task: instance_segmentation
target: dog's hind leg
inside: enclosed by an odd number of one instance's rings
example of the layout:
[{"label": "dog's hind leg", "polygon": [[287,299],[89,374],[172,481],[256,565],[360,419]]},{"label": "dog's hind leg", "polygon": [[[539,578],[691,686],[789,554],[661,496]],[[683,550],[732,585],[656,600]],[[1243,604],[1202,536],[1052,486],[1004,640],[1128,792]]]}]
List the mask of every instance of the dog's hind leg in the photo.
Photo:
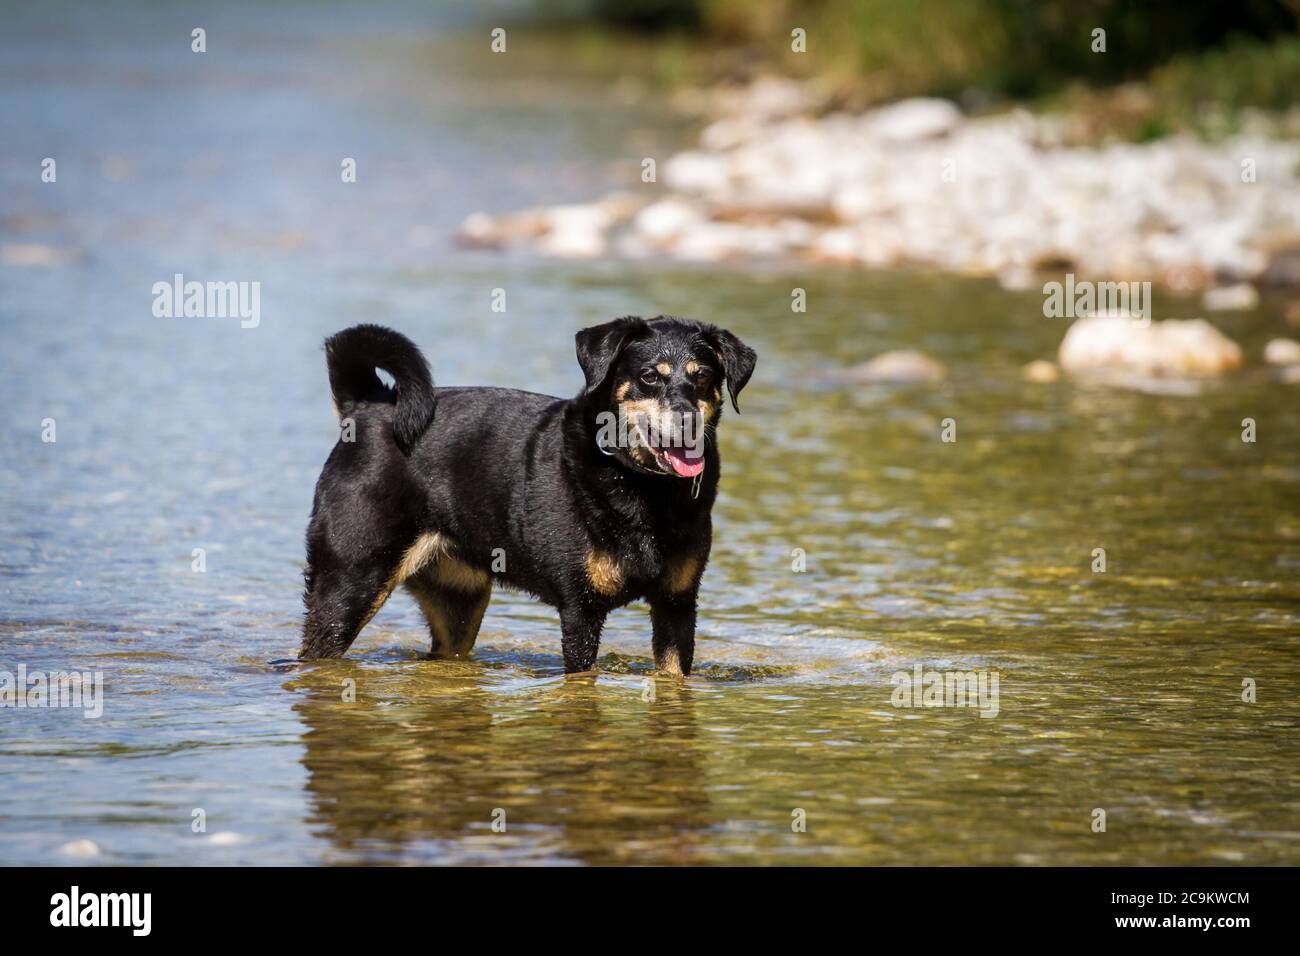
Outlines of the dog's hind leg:
[{"label": "dog's hind leg", "polygon": [[337,554],[324,537],[309,532],[306,599],[307,611],[299,657],[304,660],[342,656],[358,635],[383,605],[398,584],[419,571],[439,554],[444,546],[441,536],[423,533],[402,551],[392,548],[343,556]]},{"label": "dog's hind leg", "polygon": [[307,610],[299,659],[306,660],[342,657],[364,627],[387,600],[395,584],[394,578],[373,567],[357,569],[335,569],[311,575],[306,601]]},{"label": "dog's hind leg", "polygon": [[405,581],[407,588],[415,598],[427,620],[431,637],[431,656],[441,658],[466,656],[473,649],[491,594],[491,576],[454,559],[446,557]]}]

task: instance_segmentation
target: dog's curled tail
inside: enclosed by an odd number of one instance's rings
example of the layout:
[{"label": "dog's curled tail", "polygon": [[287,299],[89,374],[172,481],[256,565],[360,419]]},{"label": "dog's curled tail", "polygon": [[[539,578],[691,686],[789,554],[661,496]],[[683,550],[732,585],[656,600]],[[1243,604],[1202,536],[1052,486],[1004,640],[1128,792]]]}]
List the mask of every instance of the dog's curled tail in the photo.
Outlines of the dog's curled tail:
[{"label": "dog's curled tail", "polygon": [[[338,415],[342,418],[360,401],[395,401],[393,431],[396,442],[402,453],[408,455],[433,418],[435,403],[432,377],[428,363],[412,341],[398,332],[373,324],[361,324],[342,331],[326,339],[325,347],[330,385]],[[383,369],[393,377],[396,387],[392,390],[379,379],[375,368]]]}]

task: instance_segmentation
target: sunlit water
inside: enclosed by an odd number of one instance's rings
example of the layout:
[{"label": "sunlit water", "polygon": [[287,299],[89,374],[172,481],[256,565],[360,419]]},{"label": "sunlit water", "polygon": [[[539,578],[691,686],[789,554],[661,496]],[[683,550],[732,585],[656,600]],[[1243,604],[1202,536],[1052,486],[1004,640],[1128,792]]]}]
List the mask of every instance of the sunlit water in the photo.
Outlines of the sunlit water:
[{"label": "sunlit water", "polygon": [[[1022,362],[1052,355],[1064,328],[1041,315],[1041,295],[1005,293],[986,281],[918,275],[559,262],[456,251],[447,239],[463,215],[641,187],[638,164],[687,135],[659,96],[592,65],[570,46],[513,41],[505,58],[446,18],[403,7],[309,16],[287,4],[206,13],[149,6],[119,12],[6,7],[0,59],[0,212],[4,243],[54,249],[49,265],[1,265],[0,669],[103,671],[104,716],[63,709],[0,710],[0,863],[65,863],[64,844],[93,840],[102,863],[1300,863],[1297,621],[1300,605],[1300,402],[1260,369],[1186,398],[1019,382]],[[649,682],[649,619],[639,605],[611,616],[595,678],[564,678],[554,611],[498,591],[471,661],[429,662],[425,626],[410,598],[395,595],[343,661],[287,667],[298,643],[303,535],[315,478],[335,436],[320,340],[363,319],[402,328],[428,351],[438,382],[496,384],[569,395],[579,388],[572,331],[620,314],[681,313],[729,326],[759,351],[759,372],[722,429],[724,471],[712,560],[704,580],[696,675]],[[262,321],[153,318],[150,287],[174,275],[262,282]],[[999,673],[999,710],[892,707],[892,674],[915,666]],[[952,370],[941,386],[835,387],[825,373],[896,347],[924,348]],[[1254,313],[1215,320],[1253,356],[1283,328],[1276,299]],[[1196,303],[1164,297],[1157,315],[1196,315]],[[58,184],[39,183],[42,157],[58,159]],[[206,27],[209,53],[190,53],[189,30]],[[341,158],[358,159],[358,183],[340,183]],[[807,289],[808,312],[790,312],[793,287]],[[956,420],[957,442],[940,441],[942,419]],[[1257,420],[1258,441],[1242,443],[1244,417]],[[490,311],[495,288],[506,289],[507,313]],[[57,442],[40,441],[45,418],[57,422]],[[1244,678],[1257,682],[1256,703],[1241,701]],[[1106,573],[1092,572],[1094,548],[1106,549]]]}]

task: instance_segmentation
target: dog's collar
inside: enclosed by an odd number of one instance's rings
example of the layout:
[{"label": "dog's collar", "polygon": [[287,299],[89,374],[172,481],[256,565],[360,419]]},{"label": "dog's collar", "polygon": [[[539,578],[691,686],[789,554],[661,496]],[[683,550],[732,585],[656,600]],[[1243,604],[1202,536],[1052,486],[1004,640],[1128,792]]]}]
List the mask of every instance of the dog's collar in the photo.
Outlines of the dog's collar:
[{"label": "dog's collar", "polygon": [[[633,470],[650,476],[661,477],[679,477],[660,471],[653,471],[642,466],[629,456],[618,459],[621,463],[630,466]],[[691,498],[697,500],[699,493],[704,470],[692,478]],[[599,451],[604,455],[611,457],[617,457],[616,452],[608,449],[602,444],[597,435],[596,444]]]},{"label": "dog's collar", "polygon": [[608,449],[602,444],[597,436],[596,441],[596,445],[599,451],[604,455],[617,458],[622,463],[643,474],[660,477],[675,477],[662,471],[648,469],[638,463],[630,456],[618,456],[616,451]]}]

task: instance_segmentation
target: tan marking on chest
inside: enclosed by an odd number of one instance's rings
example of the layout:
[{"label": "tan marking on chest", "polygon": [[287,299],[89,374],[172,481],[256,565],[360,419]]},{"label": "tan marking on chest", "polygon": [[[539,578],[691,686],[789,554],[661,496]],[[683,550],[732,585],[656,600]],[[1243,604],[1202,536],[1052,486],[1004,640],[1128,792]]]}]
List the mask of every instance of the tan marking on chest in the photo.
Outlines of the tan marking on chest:
[{"label": "tan marking on chest", "polygon": [[694,555],[686,555],[670,560],[664,574],[664,579],[669,590],[675,593],[686,591],[692,587],[700,568],[700,559]]},{"label": "tan marking on chest", "polygon": [[613,596],[621,590],[623,585],[623,573],[613,558],[607,555],[592,551],[586,558],[585,565],[587,576],[592,586],[597,592],[607,596]]}]

